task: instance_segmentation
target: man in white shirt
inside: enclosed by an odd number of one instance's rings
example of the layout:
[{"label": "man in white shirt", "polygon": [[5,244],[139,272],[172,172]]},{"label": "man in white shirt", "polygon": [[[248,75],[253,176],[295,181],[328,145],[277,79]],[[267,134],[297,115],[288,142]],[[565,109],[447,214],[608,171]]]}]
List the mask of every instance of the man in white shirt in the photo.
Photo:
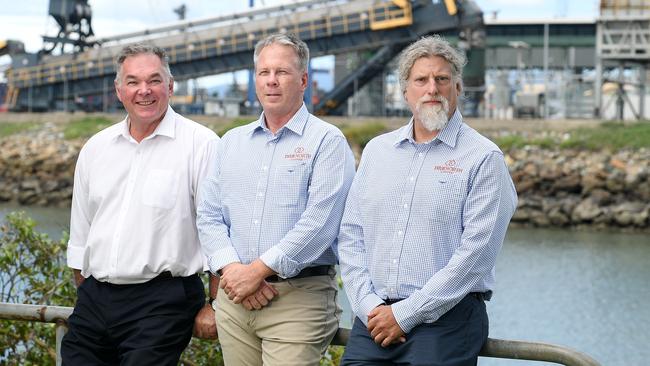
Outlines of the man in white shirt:
[{"label": "man in white shirt", "polygon": [[[196,335],[216,338],[213,309],[204,302],[204,288],[198,274],[208,267],[201,251],[195,224],[195,203],[198,198],[198,187],[209,165],[212,142],[218,139],[214,132],[175,113],[168,103],[173,91],[173,79],[163,50],[153,46],[137,44],[124,47],[118,58],[115,82],[116,94],[129,114],[125,119],[91,137],[80,152],[75,171],[70,238],[67,251],[67,263],[74,271],[77,287],[77,300],[73,313],[68,320],[69,330],[62,343],[63,363],[69,365],[177,365],[180,355],[191,339],[193,326],[197,320]],[[216,286],[211,286],[212,294],[216,293]]]}]

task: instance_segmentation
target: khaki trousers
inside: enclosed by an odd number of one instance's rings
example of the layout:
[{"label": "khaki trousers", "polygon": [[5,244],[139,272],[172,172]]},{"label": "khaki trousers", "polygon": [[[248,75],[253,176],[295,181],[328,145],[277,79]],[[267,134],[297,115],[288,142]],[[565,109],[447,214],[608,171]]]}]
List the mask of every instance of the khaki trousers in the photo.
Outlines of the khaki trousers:
[{"label": "khaki trousers", "polygon": [[341,311],[337,303],[337,290],[334,275],[292,279],[271,284],[280,292],[268,305],[260,310],[247,311],[241,304],[233,304],[221,288],[218,293],[216,317],[219,337],[226,366],[317,366],[338,328]]}]

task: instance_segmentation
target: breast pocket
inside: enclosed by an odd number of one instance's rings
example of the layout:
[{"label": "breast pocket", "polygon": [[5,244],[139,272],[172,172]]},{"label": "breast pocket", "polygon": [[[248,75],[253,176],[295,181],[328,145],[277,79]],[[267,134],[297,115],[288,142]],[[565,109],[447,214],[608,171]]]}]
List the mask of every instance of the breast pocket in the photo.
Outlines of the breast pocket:
[{"label": "breast pocket", "polygon": [[459,177],[441,176],[434,179],[431,199],[433,206],[433,214],[431,218],[435,221],[442,222],[457,221],[462,214],[462,210],[466,197],[466,185],[464,180]]},{"label": "breast pocket", "polygon": [[299,204],[302,196],[302,192],[307,190],[307,166],[304,162],[299,164],[283,165],[278,166],[275,173],[275,187],[276,201],[279,205],[286,206],[294,206]]},{"label": "breast pocket", "polygon": [[145,184],[142,188],[142,201],[144,205],[164,209],[171,209],[175,204],[178,193],[178,177],[173,170],[165,169],[151,169],[148,174],[145,180]]}]

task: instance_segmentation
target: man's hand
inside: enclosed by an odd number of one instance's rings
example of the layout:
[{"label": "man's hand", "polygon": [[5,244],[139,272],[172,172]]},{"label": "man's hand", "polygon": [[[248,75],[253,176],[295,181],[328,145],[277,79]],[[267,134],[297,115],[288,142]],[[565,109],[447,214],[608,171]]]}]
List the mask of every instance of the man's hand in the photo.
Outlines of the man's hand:
[{"label": "man's hand", "polygon": [[195,318],[193,332],[193,336],[203,339],[217,339],[217,331],[215,313],[211,305],[206,303],[197,314]]},{"label": "man's hand", "polygon": [[85,279],[81,274],[81,270],[77,269],[73,269],[73,277],[75,284],[75,285],[77,288],[82,284]]},{"label": "man's hand", "polygon": [[219,285],[233,302],[237,304],[241,303],[244,299],[253,294],[260,286],[265,278],[275,273],[261,261],[258,259],[248,265],[244,265],[240,263],[233,263],[229,264],[222,269],[222,273]]},{"label": "man's hand", "polygon": [[406,340],[405,334],[398,324],[393,314],[391,306],[381,305],[372,310],[368,315],[368,329],[375,343],[379,344],[383,347],[387,347],[392,344],[397,343],[404,343]]},{"label": "man's hand", "polygon": [[271,285],[265,281],[261,281],[263,282],[255,293],[249,296],[242,301],[242,305],[248,310],[260,310],[265,306],[269,304],[272,299],[280,293]]}]

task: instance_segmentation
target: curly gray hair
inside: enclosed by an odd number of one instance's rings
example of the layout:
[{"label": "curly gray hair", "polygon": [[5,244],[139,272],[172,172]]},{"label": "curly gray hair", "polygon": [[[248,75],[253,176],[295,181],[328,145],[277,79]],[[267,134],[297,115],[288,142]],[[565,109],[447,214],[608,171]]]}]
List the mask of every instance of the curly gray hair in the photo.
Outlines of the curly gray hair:
[{"label": "curly gray hair", "polygon": [[462,70],[466,63],[466,58],[464,54],[460,52],[441,36],[435,35],[433,36],[424,37],[408,46],[399,56],[398,71],[399,81],[402,93],[406,92],[407,82],[411,69],[416,61],[423,57],[429,57],[436,56],[444,58],[450,65],[452,69],[452,77],[454,81],[460,83],[462,88]]}]

